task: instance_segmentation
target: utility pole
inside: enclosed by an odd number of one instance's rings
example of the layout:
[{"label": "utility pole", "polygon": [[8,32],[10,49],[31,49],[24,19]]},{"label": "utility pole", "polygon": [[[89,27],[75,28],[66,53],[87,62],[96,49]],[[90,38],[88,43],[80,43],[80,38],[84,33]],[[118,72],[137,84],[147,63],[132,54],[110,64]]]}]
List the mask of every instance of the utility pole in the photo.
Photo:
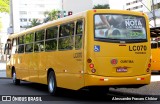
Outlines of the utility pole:
[{"label": "utility pole", "polygon": [[12,33],[16,33],[20,31],[20,27],[19,14],[19,0],[10,0],[10,27],[11,25],[13,30]]},{"label": "utility pole", "polygon": [[154,6],[154,0],[152,0],[152,11],[153,17],[154,25],[156,28],[156,19]]},{"label": "utility pole", "polygon": [[62,12],[64,8],[63,6],[63,2],[64,4],[63,0],[62,1]]},{"label": "utility pole", "polygon": [[151,14],[152,12],[154,24],[155,28],[156,26],[156,19],[154,6],[154,0],[152,0],[152,4],[151,9],[153,10],[151,10],[141,1],[140,1],[143,5],[144,6],[148,9]]}]

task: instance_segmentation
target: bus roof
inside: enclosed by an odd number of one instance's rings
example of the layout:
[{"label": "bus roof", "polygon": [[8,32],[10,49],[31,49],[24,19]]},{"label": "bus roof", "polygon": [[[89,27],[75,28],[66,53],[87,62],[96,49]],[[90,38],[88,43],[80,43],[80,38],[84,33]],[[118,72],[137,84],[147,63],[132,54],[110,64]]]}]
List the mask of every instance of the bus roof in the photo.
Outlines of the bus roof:
[{"label": "bus roof", "polygon": [[55,20],[45,23],[42,24],[34,27],[32,27],[28,29],[22,31],[18,33],[11,34],[9,37],[9,39],[12,39],[17,37],[22,36],[25,34],[28,34],[39,30],[49,28],[47,27],[55,26],[55,24],[58,25],[64,23],[75,20],[76,19],[84,18],[87,14],[89,12],[105,13],[115,13],[128,14],[128,13],[132,15],[134,14],[137,15],[144,15],[144,13],[132,11],[124,10],[119,10],[103,9],[90,9],[92,10],[87,10],[79,13],[73,14],[73,15],[62,18]]},{"label": "bus roof", "polygon": [[74,19],[83,18],[84,17],[86,13],[84,12],[80,12],[82,13],[79,13],[69,16],[62,18],[56,20],[50,21],[46,23],[41,24],[27,29],[20,32],[16,33],[10,35],[9,38],[10,39],[21,36],[25,34],[31,33],[42,29],[46,29],[47,28],[56,25],[54,24],[58,25],[63,23],[63,21],[66,22],[64,21],[69,21],[67,22],[74,20]]}]

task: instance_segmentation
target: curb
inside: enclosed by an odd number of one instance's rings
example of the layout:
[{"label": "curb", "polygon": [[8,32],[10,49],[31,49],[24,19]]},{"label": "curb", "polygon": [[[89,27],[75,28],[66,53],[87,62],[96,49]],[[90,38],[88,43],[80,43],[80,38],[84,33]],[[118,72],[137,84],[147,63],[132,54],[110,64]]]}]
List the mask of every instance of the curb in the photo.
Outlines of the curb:
[{"label": "curb", "polygon": [[4,77],[0,77],[0,79],[11,79],[13,78]]},{"label": "curb", "polygon": [[0,71],[7,71],[4,69],[1,70],[0,68]]}]

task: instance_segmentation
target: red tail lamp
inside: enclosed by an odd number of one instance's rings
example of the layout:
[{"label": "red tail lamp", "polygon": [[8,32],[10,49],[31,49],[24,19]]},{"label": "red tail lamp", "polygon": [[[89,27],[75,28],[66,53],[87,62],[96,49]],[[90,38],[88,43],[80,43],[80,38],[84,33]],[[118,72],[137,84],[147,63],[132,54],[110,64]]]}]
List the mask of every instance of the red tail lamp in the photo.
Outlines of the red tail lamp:
[{"label": "red tail lamp", "polygon": [[90,68],[94,68],[94,64],[90,64],[89,66]]},{"label": "red tail lamp", "polygon": [[152,67],[151,66],[150,62],[148,65],[148,68]]}]

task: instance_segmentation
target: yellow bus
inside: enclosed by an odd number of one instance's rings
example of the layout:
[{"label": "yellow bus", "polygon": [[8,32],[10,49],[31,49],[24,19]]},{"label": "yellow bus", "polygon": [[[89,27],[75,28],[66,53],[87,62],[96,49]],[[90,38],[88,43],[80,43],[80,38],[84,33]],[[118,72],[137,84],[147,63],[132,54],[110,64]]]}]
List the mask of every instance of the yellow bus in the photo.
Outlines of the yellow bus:
[{"label": "yellow bus", "polygon": [[155,28],[150,28],[151,40],[151,51],[152,59],[151,66],[151,70],[160,72],[160,53],[159,55],[160,51],[160,27],[153,27]]},{"label": "yellow bus", "polygon": [[93,10],[89,10],[70,16],[49,22],[26,30],[19,33],[13,34],[9,36],[6,46],[6,51],[10,56],[6,68],[7,77],[13,78],[13,84],[20,84],[20,80],[44,84],[48,85],[49,93],[54,95],[57,87],[75,90],[84,89],[88,89],[94,92],[108,92],[110,87],[140,87],[146,85],[150,83],[150,78],[151,74],[150,67],[151,60],[150,59],[151,53],[150,36],[149,25],[147,16],[143,13],[136,12],[130,11],[99,9],[95,9]]}]

